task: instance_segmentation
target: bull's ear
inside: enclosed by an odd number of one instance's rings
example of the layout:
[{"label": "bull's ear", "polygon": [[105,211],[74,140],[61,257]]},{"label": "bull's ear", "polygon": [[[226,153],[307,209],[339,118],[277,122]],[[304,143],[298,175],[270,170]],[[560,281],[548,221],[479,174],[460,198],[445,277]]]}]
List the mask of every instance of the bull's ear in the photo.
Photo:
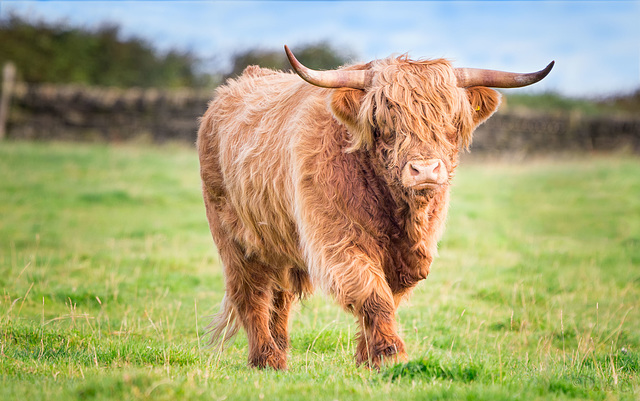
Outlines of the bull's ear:
[{"label": "bull's ear", "polygon": [[361,116],[360,111],[365,93],[363,90],[340,88],[335,90],[331,98],[330,106],[335,117],[348,128],[351,138],[351,144],[347,150],[352,151],[364,148],[369,148],[373,142],[373,135],[370,126],[365,122],[361,121]]},{"label": "bull's ear", "polygon": [[497,110],[501,100],[501,94],[495,90],[485,87],[471,87],[466,89],[468,98],[472,109],[474,127],[480,124],[486,120]]},{"label": "bull's ear", "polygon": [[364,91],[355,89],[336,89],[333,94],[331,100],[331,108],[336,118],[342,122],[350,128],[355,128],[358,124],[358,117],[364,94]]}]

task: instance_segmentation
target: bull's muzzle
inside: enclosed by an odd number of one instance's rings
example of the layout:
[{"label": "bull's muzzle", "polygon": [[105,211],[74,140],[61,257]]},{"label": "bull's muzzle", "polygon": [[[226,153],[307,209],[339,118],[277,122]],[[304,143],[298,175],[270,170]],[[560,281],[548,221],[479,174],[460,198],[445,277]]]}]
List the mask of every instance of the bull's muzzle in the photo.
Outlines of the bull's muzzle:
[{"label": "bull's muzzle", "polygon": [[405,187],[418,190],[437,187],[448,181],[448,172],[444,163],[439,159],[431,159],[427,160],[411,161],[407,162],[402,171],[402,175],[401,177],[402,183]]}]

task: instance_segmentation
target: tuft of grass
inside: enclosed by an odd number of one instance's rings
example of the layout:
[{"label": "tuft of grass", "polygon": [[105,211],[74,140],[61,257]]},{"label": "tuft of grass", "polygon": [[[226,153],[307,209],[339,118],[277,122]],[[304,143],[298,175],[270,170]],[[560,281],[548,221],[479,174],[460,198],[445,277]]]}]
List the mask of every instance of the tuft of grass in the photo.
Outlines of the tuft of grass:
[{"label": "tuft of grass", "polygon": [[397,380],[402,378],[411,379],[433,380],[438,379],[463,383],[468,383],[478,379],[481,375],[486,374],[483,365],[472,360],[467,361],[451,360],[447,360],[439,356],[430,355],[429,357],[411,361],[403,364],[398,364],[393,366],[384,372],[384,376],[388,377],[392,380]]},{"label": "tuft of grass", "polygon": [[246,366],[247,342],[243,334],[225,351],[207,348],[204,330],[210,315],[216,312],[224,290],[221,268],[209,233],[200,193],[197,157],[193,149],[175,146],[153,147],[4,142],[0,145],[0,400],[47,399],[262,400],[337,400],[489,399],[493,400],[638,399],[640,388],[640,159],[617,155],[560,160],[542,159],[519,163],[464,161],[454,180],[448,225],[430,276],[398,310],[397,319],[411,361],[384,368],[378,373],[354,365],[356,325],[353,318],[324,296],[314,296],[299,305],[291,323],[291,348],[288,372],[252,370]]}]

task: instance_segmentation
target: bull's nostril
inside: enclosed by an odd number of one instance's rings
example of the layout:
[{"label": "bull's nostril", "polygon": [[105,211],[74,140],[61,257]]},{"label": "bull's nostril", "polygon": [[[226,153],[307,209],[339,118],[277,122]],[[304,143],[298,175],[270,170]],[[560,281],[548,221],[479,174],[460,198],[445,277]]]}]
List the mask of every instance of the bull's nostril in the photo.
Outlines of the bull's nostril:
[{"label": "bull's nostril", "polygon": [[438,173],[439,173],[441,167],[441,163],[437,162],[439,163],[435,163],[435,166],[432,171],[437,174]]},{"label": "bull's nostril", "polygon": [[411,164],[409,165],[410,169],[410,172],[412,176],[416,176],[420,175],[420,171],[419,169],[414,166],[416,165]]}]

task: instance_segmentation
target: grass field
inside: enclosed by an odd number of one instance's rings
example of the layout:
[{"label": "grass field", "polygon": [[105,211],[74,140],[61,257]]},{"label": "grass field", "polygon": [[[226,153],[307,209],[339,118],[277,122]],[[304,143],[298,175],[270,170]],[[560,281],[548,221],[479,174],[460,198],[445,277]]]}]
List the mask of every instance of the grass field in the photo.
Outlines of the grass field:
[{"label": "grass field", "polygon": [[260,371],[246,368],[246,339],[242,334],[227,351],[207,348],[203,330],[224,294],[221,269],[209,234],[200,194],[196,151],[182,147],[160,147],[15,143],[0,143],[0,400],[145,400],[246,400],[343,400],[476,399],[499,400],[560,399],[640,399],[640,159],[627,156],[587,156],[567,161],[540,160],[517,163],[467,161],[459,168],[454,186],[448,226],[431,274],[397,314],[411,361],[375,372],[354,366],[354,318],[338,309],[329,298],[318,295],[300,304],[292,320],[292,348],[288,372]]}]

